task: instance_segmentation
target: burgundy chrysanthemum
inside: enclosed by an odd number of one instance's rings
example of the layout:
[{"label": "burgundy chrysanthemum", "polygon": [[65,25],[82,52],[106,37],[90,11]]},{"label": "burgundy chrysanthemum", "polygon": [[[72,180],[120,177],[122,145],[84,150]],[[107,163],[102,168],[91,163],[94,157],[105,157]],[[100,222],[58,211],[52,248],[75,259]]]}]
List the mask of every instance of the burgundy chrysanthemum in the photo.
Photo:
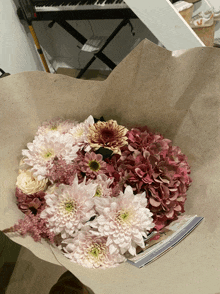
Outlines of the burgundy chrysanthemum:
[{"label": "burgundy chrysanthemum", "polygon": [[154,134],[146,128],[136,128],[128,132],[128,146],[122,147],[122,156],[113,155],[111,159],[107,159],[108,164],[107,168],[109,176],[114,176],[115,180],[113,185],[120,184],[124,191],[127,185],[131,185],[135,193],[146,191],[146,196],[149,200],[147,207],[154,213],[155,228],[158,230],[175,220],[180,213],[184,212],[184,205],[186,198],[186,192],[192,180],[189,175],[190,171],[186,156],[182,154],[180,148],[172,145],[170,140],[166,139],[160,134]]}]

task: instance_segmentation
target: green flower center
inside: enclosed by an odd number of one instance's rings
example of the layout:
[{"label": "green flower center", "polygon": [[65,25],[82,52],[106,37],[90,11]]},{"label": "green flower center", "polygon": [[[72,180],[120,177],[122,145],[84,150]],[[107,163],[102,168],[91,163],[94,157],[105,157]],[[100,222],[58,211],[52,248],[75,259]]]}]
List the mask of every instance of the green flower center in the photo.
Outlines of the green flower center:
[{"label": "green flower center", "polygon": [[98,186],[96,190],[96,192],[94,196],[95,197],[101,197],[102,195],[102,190],[100,186]]},{"label": "green flower center", "polygon": [[51,128],[51,130],[57,130],[57,126],[55,125],[54,124]]},{"label": "green flower center", "polygon": [[48,160],[56,155],[55,154],[55,153],[53,149],[47,149],[49,150],[45,150],[42,154],[42,157],[47,160]]},{"label": "green flower center", "polygon": [[122,213],[121,216],[122,219],[125,220],[128,218],[129,214],[128,212],[124,212],[126,213]]},{"label": "green flower center", "polygon": [[121,210],[123,211],[119,211],[116,218],[118,222],[120,222],[121,224],[125,223],[123,224],[129,224],[131,222],[132,218],[132,213],[129,211]]},{"label": "green flower center", "polygon": [[72,202],[69,202],[65,203],[65,210],[69,212],[71,212],[74,208],[74,206]]},{"label": "green flower center", "polygon": [[88,252],[90,256],[91,255],[94,258],[98,260],[101,260],[103,257],[105,252],[105,248],[100,244],[96,243],[93,243]]},{"label": "green flower center", "polygon": [[93,248],[90,252],[90,254],[97,258],[100,252],[100,249],[95,247],[96,248]]},{"label": "green flower center", "polygon": [[93,160],[89,162],[89,168],[93,171],[98,171],[100,168],[100,163],[95,160]]}]

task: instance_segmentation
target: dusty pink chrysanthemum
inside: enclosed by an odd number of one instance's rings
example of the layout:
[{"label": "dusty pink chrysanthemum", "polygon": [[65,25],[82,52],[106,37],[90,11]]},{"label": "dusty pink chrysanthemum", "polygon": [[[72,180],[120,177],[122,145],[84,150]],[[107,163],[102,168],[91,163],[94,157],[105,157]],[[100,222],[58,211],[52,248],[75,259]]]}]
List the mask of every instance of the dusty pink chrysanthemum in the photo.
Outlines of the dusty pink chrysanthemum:
[{"label": "dusty pink chrysanthemum", "polygon": [[126,134],[128,130],[128,129],[123,126],[116,124],[118,123],[114,120],[110,120],[106,122],[100,121],[90,126],[88,136],[88,140],[91,147],[95,149],[95,150],[100,148],[101,147],[109,149],[114,153],[117,154],[121,154],[121,150],[120,148],[126,145],[127,145],[127,138]]},{"label": "dusty pink chrysanthemum", "polygon": [[109,244],[110,253],[119,252],[123,255],[127,250],[132,255],[136,255],[136,248],[138,244],[142,249],[144,246],[143,235],[146,239],[147,237],[146,233],[154,227],[152,216],[153,215],[147,207],[146,209],[147,201],[145,193],[134,195],[132,188],[128,185],[124,192],[117,197],[111,198],[94,198],[95,204],[95,209],[100,215],[91,222],[90,221],[90,226],[98,230],[97,232],[92,232],[95,234],[107,237],[107,247]]},{"label": "dusty pink chrysanthemum", "polygon": [[122,185],[124,190],[128,184],[132,187],[135,193],[146,192],[146,196],[149,201],[147,206],[154,215],[155,228],[159,230],[172,221],[176,219],[180,212],[184,212],[184,203],[186,199],[186,192],[192,180],[189,175],[190,171],[186,156],[182,154],[180,148],[172,145],[170,140],[166,139],[161,135],[152,133],[145,127],[134,129],[128,132],[128,146],[123,146],[121,157],[114,155],[111,159],[107,159],[107,169],[110,172],[106,174],[110,176],[114,175],[115,180],[114,184],[118,183]]},{"label": "dusty pink chrysanthemum", "polygon": [[110,253],[109,247],[106,245],[107,237],[97,236],[93,235],[90,231],[90,226],[84,226],[82,230],[76,234],[74,238],[65,240],[61,243],[68,244],[63,249],[66,253],[63,254],[73,262],[77,263],[85,267],[92,268],[98,268],[103,269],[115,267],[119,265],[119,263],[126,261],[126,258],[118,253]]},{"label": "dusty pink chrysanthemum", "polygon": [[45,196],[46,204],[47,204],[46,208],[42,211],[40,216],[48,221],[50,229],[56,234],[61,233],[61,238],[66,238],[74,234],[74,232],[80,229],[92,216],[96,214],[94,208],[94,203],[93,196],[96,191],[97,185],[91,183],[86,186],[85,181],[79,184],[77,176],[76,176],[71,186],[62,184],[56,189],[54,190],[53,194],[48,194]]},{"label": "dusty pink chrysanthemum", "polygon": [[71,163],[74,158],[76,158],[79,147],[75,145],[74,147],[72,137],[70,134],[61,134],[57,131],[52,133],[46,133],[43,137],[43,135],[36,136],[32,144],[31,142],[27,144],[28,149],[22,150],[22,155],[26,157],[23,161],[28,165],[32,166],[31,170],[34,176],[39,180],[44,179],[47,172],[48,167],[56,156],[58,158],[62,157],[67,163]]},{"label": "dusty pink chrysanthemum", "polygon": [[77,121],[64,120],[60,118],[55,118],[48,121],[43,122],[41,126],[38,129],[36,135],[44,135],[49,132],[53,132],[58,131],[62,134],[68,133],[68,131],[74,127],[77,123]]},{"label": "dusty pink chrysanthemum", "polygon": [[86,153],[83,160],[78,164],[81,171],[91,178],[93,178],[97,177],[98,174],[102,174],[105,172],[106,164],[103,160],[103,156],[100,154],[96,154],[93,152],[89,153]]}]

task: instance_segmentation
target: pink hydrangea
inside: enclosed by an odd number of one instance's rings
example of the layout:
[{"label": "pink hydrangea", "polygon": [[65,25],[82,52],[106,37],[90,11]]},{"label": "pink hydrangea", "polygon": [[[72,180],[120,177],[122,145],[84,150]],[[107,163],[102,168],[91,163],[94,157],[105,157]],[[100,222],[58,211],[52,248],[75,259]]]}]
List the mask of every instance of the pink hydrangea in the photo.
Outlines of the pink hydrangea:
[{"label": "pink hydrangea", "polygon": [[44,208],[46,203],[44,197],[46,194],[46,193],[42,191],[32,194],[26,194],[21,191],[17,186],[16,189],[15,196],[16,194],[18,208],[24,213],[26,213],[30,211],[34,214],[40,213]]},{"label": "pink hydrangea", "polygon": [[146,128],[136,128],[128,132],[128,146],[123,146],[121,157],[114,155],[111,159],[107,159],[108,164],[107,168],[109,176],[114,176],[115,179],[114,184],[119,183],[124,190],[128,184],[132,187],[135,193],[146,191],[146,196],[149,201],[147,206],[154,214],[154,220],[157,231],[177,218],[180,213],[184,212],[184,205],[186,198],[186,192],[191,184],[190,171],[186,156],[182,154],[180,148],[172,145],[170,140],[166,139],[161,135],[152,133]]}]

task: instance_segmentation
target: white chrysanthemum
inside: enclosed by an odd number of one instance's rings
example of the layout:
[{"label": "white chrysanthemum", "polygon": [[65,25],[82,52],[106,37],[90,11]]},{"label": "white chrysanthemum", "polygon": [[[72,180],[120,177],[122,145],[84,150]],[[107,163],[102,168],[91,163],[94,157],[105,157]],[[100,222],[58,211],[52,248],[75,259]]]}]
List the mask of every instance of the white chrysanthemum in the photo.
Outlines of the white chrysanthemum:
[{"label": "white chrysanthemum", "polygon": [[107,245],[106,246],[107,237],[96,236],[89,232],[90,227],[85,225],[80,232],[79,230],[72,239],[67,239],[62,242],[68,245],[63,248],[66,253],[63,254],[73,262],[77,263],[85,267],[92,268],[98,268],[103,269],[115,267],[119,265],[119,263],[126,261],[126,258],[118,253],[111,254]]},{"label": "white chrysanthemum", "polygon": [[70,134],[72,135],[74,140],[74,144],[78,144],[81,148],[85,146],[87,146],[87,148],[85,149],[87,152],[90,151],[91,147],[88,145],[88,141],[87,136],[89,131],[89,127],[94,124],[94,120],[91,114],[84,122],[78,124],[69,131]]},{"label": "white chrysanthemum", "polygon": [[127,186],[124,193],[122,191],[119,196],[111,198],[101,198],[95,197],[94,199],[96,211],[100,214],[94,221],[90,222],[91,227],[98,229],[98,232],[94,232],[94,234],[108,237],[107,244],[110,250],[110,253],[119,252],[123,255],[127,250],[132,255],[136,255],[136,249],[137,245],[144,248],[143,236],[147,238],[146,232],[155,226],[154,225],[153,220],[151,216],[153,215],[147,207],[146,209],[147,201],[145,193],[134,195],[131,187]]},{"label": "white chrysanthemum", "polygon": [[94,197],[111,197],[112,195],[112,189],[108,187],[113,183],[114,179],[112,179],[108,178],[105,174],[99,174],[95,180],[91,179],[88,180],[88,183],[92,183],[97,184],[97,188]]},{"label": "white chrysanthemum", "polygon": [[55,118],[48,121],[43,122],[41,126],[38,128],[37,133],[36,135],[40,135],[40,134],[44,135],[49,132],[53,132],[58,131],[62,134],[68,133],[69,130],[75,126],[78,122],[76,121],[64,120],[59,118]]},{"label": "white chrysanthemum", "polygon": [[24,170],[19,170],[19,176],[18,174],[16,185],[23,193],[28,194],[32,194],[36,193],[40,191],[44,191],[47,186],[48,179],[44,179],[40,181],[33,177],[33,175],[30,170],[22,171]]},{"label": "white chrysanthemum", "polygon": [[73,140],[71,135],[67,133],[68,134],[61,134],[57,131],[53,133],[49,132],[44,135],[40,135],[35,137],[33,143],[28,143],[27,145],[28,149],[22,150],[22,155],[26,157],[23,161],[30,166],[32,166],[32,170],[33,174],[38,180],[42,180],[45,176],[47,172],[47,168],[48,168],[55,157],[62,157],[67,163],[71,163],[71,161],[77,157],[77,152],[79,149],[78,145],[73,146]]},{"label": "white chrysanthemum", "polygon": [[78,180],[77,176],[76,176],[71,186],[62,184],[56,189],[54,190],[53,194],[47,194],[45,198],[47,206],[42,212],[40,216],[42,218],[47,219],[49,225],[47,226],[56,234],[61,233],[61,238],[66,238],[73,235],[75,231],[81,229],[82,225],[88,221],[91,217],[95,215],[93,195],[95,194],[97,184],[91,184],[85,185],[85,179],[82,183],[78,184]]}]

